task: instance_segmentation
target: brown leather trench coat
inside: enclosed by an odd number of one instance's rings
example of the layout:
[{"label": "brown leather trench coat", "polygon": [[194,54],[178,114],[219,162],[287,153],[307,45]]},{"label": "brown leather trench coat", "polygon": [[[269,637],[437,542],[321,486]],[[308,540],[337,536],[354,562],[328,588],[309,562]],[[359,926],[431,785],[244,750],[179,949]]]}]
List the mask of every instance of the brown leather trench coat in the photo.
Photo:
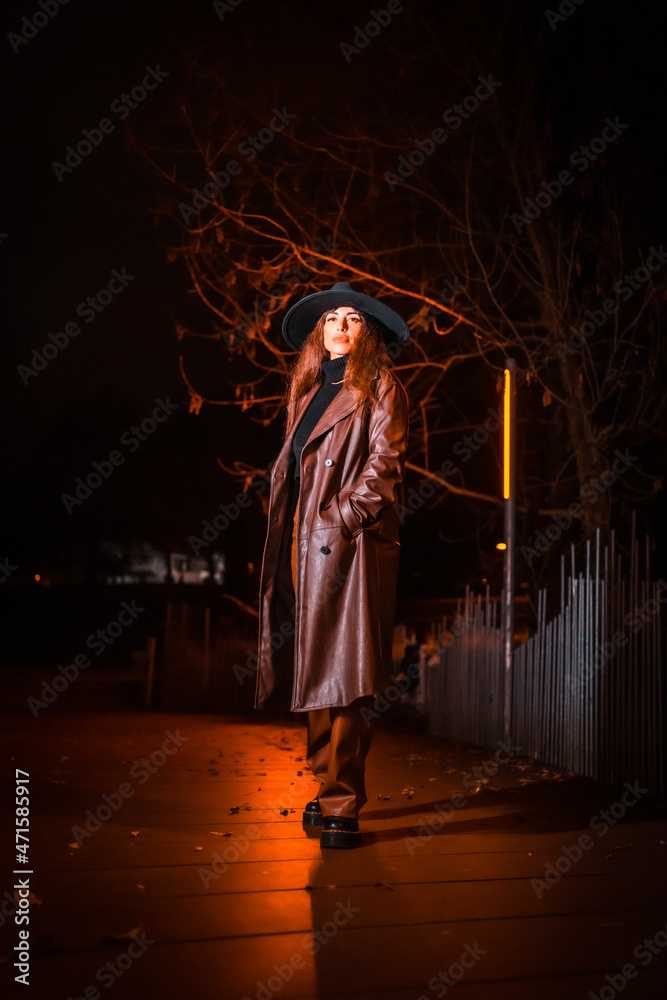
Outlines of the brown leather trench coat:
[{"label": "brown leather trench coat", "polygon": [[347,705],[359,697],[383,691],[389,682],[399,549],[396,487],[403,477],[408,435],[408,401],[405,389],[389,369],[381,367],[376,377],[377,399],[370,414],[360,403],[358,391],[344,385],[319,419],[302,450],[297,530],[296,589],[292,587],[290,553],[295,494],[289,465],[294,431],[319,386],[319,382],[297,403],[296,419],[271,470],[269,519],[261,572],[256,708],[289,701],[292,712]]}]

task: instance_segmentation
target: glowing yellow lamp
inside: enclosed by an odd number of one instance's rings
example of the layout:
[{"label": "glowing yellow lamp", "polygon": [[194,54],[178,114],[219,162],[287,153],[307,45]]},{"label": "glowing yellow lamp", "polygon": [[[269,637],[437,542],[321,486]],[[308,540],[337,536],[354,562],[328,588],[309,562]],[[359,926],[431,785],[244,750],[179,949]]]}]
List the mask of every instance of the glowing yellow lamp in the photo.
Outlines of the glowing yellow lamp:
[{"label": "glowing yellow lamp", "polygon": [[511,459],[510,452],[510,399],[511,385],[510,370],[505,368],[504,409],[504,464],[503,493],[504,499],[509,499],[510,495],[510,463]]}]

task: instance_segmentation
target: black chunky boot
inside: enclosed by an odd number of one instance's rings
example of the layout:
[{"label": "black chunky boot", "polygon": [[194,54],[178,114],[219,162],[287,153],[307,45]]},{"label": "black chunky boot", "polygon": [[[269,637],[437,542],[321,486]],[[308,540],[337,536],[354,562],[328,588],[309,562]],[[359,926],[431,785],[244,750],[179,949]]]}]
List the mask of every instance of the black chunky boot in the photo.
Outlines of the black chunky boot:
[{"label": "black chunky boot", "polygon": [[317,798],[306,804],[303,815],[303,826],[304,830],[308,830],[314,827],[321,826],[324,820],[320,805]]},{"label": "black chunky boot", "polygon": [[320,839],[321,846],[329,848],[353,848],[361,845],[361,837],[358,820],[350,818],[335,816],[328,816],[323,819],[323,829]]}]

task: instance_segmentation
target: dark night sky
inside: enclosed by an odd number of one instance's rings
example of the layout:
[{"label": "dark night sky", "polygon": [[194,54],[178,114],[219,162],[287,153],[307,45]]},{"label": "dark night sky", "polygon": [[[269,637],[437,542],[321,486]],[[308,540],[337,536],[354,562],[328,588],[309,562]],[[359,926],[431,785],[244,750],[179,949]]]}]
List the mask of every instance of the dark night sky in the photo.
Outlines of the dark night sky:
[{"label": "dark night sky", "polygon": [[[154,194],[154,178],[126,147],[123,125],[109,110],[112,101],[141,81],[146,67],[158,65],[170,75],[165,91],[177,80],[180,53],[224,32],[262,32],[261,3],[247,0],[221,23],[211,3],[70,1],[15,54],[7,38],[38,5],[23,0],[3,5],[5,106],[10,123],[5,135],[5,206],[0,227],[11,319],[6,329],[5,399],[10,488],[4,494],[5,523],[12,526],[7,549],[15,560],[35,561],[47,535],[57,534],[63,517],[59,496],[92,459],[106,457],[125,429],[152,411],[155,399],[169,397],[180,409],[133,463],[131,455],[99,507],[97,529],[103,533],[115,504],[136,504],[138,523],[151,515],[142,509],[142,490],[148,481],[188,492],[195,528],[213,504],[232,496],[239,488],[215,466],[215,456],[225,454],[225,441],[256,435],[256,427],[239,415],[206,408],[199,418],[187,417],[187,395],[179,375],[173,323],[186,309],[188,292],[184,273],[165,263],[164,232],[155,228],[149,210]],[[632,113],[633,132],[623,151],[629,171],[640,170],[642,181],[633,191],[639,219],[653,240],[665,229],[659,148],[664,121],[662,53],[656,6],[586,0],[567,23],[559,26],[563,122],[584,87]],[[40,374],[24,385],[16,370],[53,333],[75,318],[78,303],[107,285],[113,269],[124,269],[135,278]],[[292,18],[308,10],[322,25],[309,68],[327,73],[320,42],[330,37],[335,54],[341,24],[358,24],[370,6],[359,2],[314,6],[300,2],[280,4],[287,39]],[[59,184],[50,164],[107,114],[116,124],[114,132]],[[276,69],[294,94],[304,82],[293,63],[284,64],[279,37],[274,46]],[[132,111],[127,123],[139,131],[143,116],[151,116],[166,93],[161,91]],[[544,18],[542,6],[526,2],[526,26]],[[348,71],[336,57],[336,72]],[[653,146],[652,155],[636,163]]]}]

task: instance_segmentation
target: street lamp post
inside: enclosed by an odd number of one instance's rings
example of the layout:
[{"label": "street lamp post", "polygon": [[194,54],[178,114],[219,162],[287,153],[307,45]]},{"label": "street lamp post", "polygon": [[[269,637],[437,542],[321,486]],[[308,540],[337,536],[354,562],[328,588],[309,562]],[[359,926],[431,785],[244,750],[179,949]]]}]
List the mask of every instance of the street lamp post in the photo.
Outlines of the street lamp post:
[{"label": "street lamp post", "polygon": [[516,410],[515,381],[516,361],[508,357],[505,362],[503,419],[504,441],[503,491],[504,505],[505,571],[503,598],[503,639],[504,685],[503,734],[504,743],[509,744],[511,739],[514,629],[515,587],[515,558],[516,554],[515,521],[516,500],[515,496]]}]

